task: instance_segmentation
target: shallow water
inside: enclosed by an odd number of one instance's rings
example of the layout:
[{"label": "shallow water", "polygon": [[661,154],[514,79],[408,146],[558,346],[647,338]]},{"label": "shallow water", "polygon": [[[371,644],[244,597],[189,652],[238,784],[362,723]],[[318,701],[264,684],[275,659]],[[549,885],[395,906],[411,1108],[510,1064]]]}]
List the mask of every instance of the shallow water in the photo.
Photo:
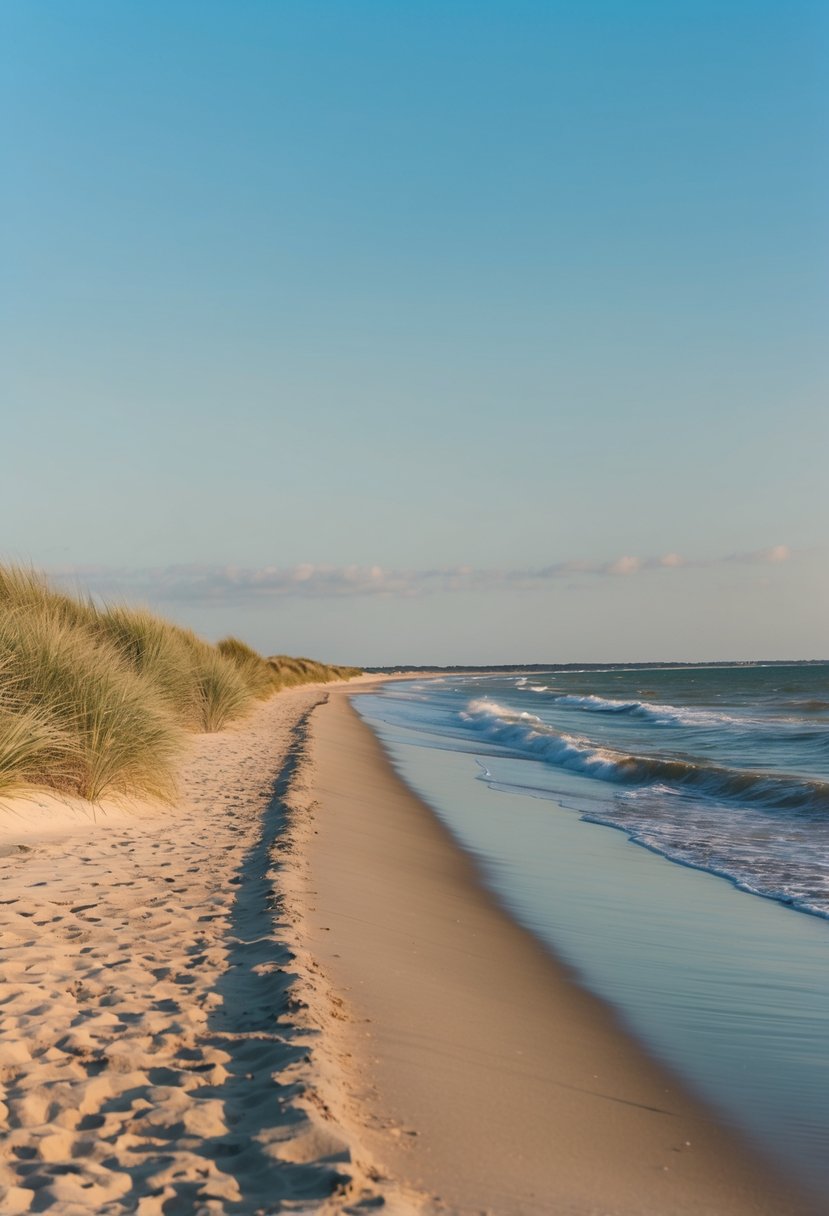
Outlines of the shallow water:
[{"label": "shallow water", "polygon": [[[741,890],[730,882],[632,843],[623,831],[584,820],[596,807],[584,785],[594,780],[575,770],[551,767],[544,756],[532,756],[468,730],[447,712],[444,681],[386,685],[379,693],[355,697],[356,707],[382,738],[401,776],[429,803],[478,862],[488,883],[515,916],[576,969],[585,984],[614,1005],[634,1033],[722,1113],[722,1117],[803,1179],[829,1192],[829,925],[826,920]],[[462,689],[467,702],[480,696],[481,683]]]}]

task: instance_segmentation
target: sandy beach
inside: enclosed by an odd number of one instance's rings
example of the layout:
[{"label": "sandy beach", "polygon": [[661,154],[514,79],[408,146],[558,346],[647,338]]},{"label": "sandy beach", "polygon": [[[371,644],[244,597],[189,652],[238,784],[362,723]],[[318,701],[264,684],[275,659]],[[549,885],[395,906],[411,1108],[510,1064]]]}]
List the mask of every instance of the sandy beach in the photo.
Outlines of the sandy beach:
[{"label": "sandy beach", "polygon": [[375,738],[348,703],[354,684],[283,691],[230,730],[194,738],[175,807],[134,804],[91,806],[49,798],[5,799],[0,810],[0,1130],[0,1211],[6,1216],[32,1211],[117,1214],[323,1212],[454,1212],[598,1214],[801,1214],[818,1210],[772,1174],[631,1042],[608,1013],[499,909],[433,815],[397,778]]},{"label": "sandy beach", "polygon": [[315,1081],[315,1019],[300,995],[310,984],[292,960],[290,924],[277,894],[281,852],[286,848],[284,798],[310,712],[328,693],[319,685],[281,693],[232,730],[194,737],[175,807],[109,803],[96,807],[47,795],[2,800],[0,808],[0,1212],[113,1213],[201,1213],[312,1210],[331,1211],[361,1210],[361,1196],[377,1197],[333,1127]]}]

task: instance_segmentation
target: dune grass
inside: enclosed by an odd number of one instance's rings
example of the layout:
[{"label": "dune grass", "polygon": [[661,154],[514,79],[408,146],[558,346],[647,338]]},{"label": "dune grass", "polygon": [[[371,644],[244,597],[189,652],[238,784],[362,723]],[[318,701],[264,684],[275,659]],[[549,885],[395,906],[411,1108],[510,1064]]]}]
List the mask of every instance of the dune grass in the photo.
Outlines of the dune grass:
[{"label": "dune grass", "polygon": [[[137,679],[120,660],[117,649],[47,606],[38,612],[16,606],[0,613],[0,654],[3,660],[2,681],[7,694],[6,707],[12,718],[24,713],[34,726],[34,714],[39,721],[32,733],[33,744],[40,744],[26,769],[32,780],[97,801],[111,786],[157,796],[169,793],[170,765],[180,746],[179,729],[166,712],[151,682]],[[21,746],[11,743],[5,733],[0,753],[10,761]],[[46,744],[47,737],[56,740],[53,748]]]},{"label": "dune grass", "polygon": [[168,799],[174,792],[175,767],[188,732],[220,730],[249,711],[255,702],[290,684],[356,675],[356,669],[336,668],[302,659],[267,660],[239,639],[227,638],[216,646],[147,610],[120,605],[100,608],[88,598],[74,597],[52,587],[40,574],[20,567],[0,566],[0,792],[28,786],[43,786],[96,801],[108,793],[123,792]]},{"label": "dune grass", "polygon": [[275,689],[284,688],[307,683],[323,683],[341,679],[349,679],[361,673],[361,669],[327,664],[306,658],[277,655],[265,659],[245,643],[234,637],[227,637],[217,642],[217,648],[237,664],[251,686],[258,689],[258,696],[268,696]]},{"label": "dune grass", "polygon": [[227,661],[233,664],[237,671],[256,697],[263,699],[268,697],[280,687],[276,674],[266,660],[252,648],[238,638],[230,636],[220,640],[215,647]]},{"label": "dune grass", "polygon": [[224,655],[220,648],[205,641],[192,632],[166,621],[147,610],[116,606],[101,612],[94,627],[98,633],[114,641],[123,659],[134,671],[150,680],[160,692],[170,713],[187,729],[211,732],[221,729],[248,710],[258,691],[240,670],[238,664]]},{"label": "dune grass", "polygon": [[312,682],[329,682],[333,680],[348,679],[360,674],[362,669],[325,664],[308,658],[283,655],[276,655],[268,658],[267,662],[274,671],[281,687],[287,687]]},{"label": "dune grass", "polygon": [[27,706],[7,697],[0,707],[0,792],[29,784],[47,784],[63,775],[61,771],[71,756],[71,743],[69,737],[52,721],[47,713]]},{"label": "dune grass", "polygon": [[98,614],[91,626],[96,635],[107,639],[116,649],[122,662],[136,674],[142,676],[154,685],[168,712],[183,726],[194,730],[200,728],[200,716],[191,649],[179,635],[179,630],[145,609],[116,605]]}]

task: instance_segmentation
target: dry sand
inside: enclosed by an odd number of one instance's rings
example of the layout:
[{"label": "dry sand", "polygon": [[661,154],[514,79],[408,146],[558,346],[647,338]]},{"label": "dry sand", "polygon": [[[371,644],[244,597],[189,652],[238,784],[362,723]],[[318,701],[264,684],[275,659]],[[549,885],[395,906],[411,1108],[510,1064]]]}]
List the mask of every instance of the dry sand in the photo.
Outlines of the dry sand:
[{"label": "dry sand", "polygon": [[361,1212],[379,1202],[379,1191],[348,1151],[316,1086],[315,1029],[328,1014],[307,1009],[302,992],[311,987],[300,963],[292,966],[290,914],[275,893],[284,859],[290,868],[283,799],[302,741],[307,714],[328,693],[317,686],[280,694],[237,729],[197,738],[182,777],[182,796],[176,807],[90,805],[37,795],[3,802],[0,811],[0,1213],[121,1214],[311,1211]]},{"label": "dry sand", "polygon": [[312,720],[315,835],[309,852],[314,899],[306,920],[307,944],[344,1005],[327,1041],[336,1040],[352,1090],[351,1116],[368,1151],[394,1177],[435,1196],[452,1212],[533,1213],[667,1216],[814,1213],[820,1209],[777,1177],[625,1034],[605,1005],[577,986],[571,974],[503,913],[482,887],[474,868],[429,809],[400,782],[374,734],[360,720],[341,691]]},{"label": "dry sand", "polygon": [[235,729],[195,739],[176,807],[90,805],[40,797],[0,803],[0,1216],[32,1211],[63,1216],[306,1212],[417,1213],[684,1214],[803,1213],[808,1212],[623,1036],[603,1006],[585,994],[485,895],[472,866],[426,809],[396,778],[377,741],[344,699],[347,690],[312,687],[281,693]]}]

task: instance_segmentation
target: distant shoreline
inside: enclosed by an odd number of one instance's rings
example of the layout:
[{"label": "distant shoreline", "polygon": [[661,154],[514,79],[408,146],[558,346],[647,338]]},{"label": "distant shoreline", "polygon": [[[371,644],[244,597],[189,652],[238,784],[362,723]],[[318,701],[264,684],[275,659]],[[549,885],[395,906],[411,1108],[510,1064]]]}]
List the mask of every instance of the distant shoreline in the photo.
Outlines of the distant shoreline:
[{"label": "distant shoreline", "polygon": [[404,676],[410,672],[418,675],[437,674],[454,674],[548,672],[669,669],[700,668],[710,668],[825,665],[829,663],[829,659],[821,658],[803,659],[772,659],[738,660],[617,662],[590,663],[586,662],[477,665],[417,665],[367,666],[360,669],[367,674]]}]

